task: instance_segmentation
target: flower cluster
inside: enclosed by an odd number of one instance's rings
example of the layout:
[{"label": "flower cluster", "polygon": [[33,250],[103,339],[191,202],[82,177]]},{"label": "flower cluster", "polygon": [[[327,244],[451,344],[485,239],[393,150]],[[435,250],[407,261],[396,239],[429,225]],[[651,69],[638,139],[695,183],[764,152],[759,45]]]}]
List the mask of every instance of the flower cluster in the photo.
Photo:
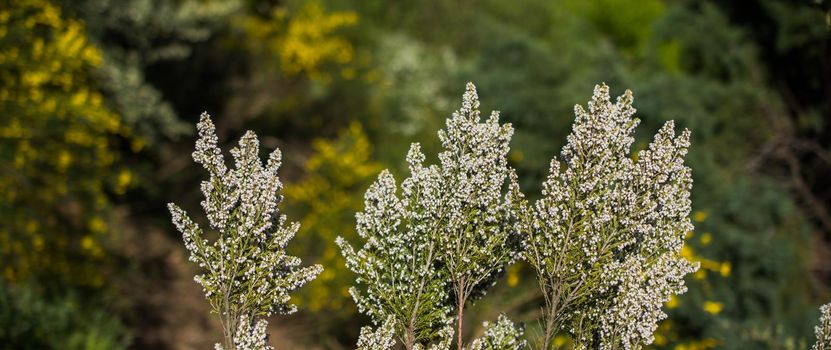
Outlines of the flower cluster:
[{"label": "flower cluster", "polygon": [[652,341],[657,322],[666,317],[661,308],[671,295],[685,292],[683,277],[698,268],[680,255],[686,233],[693,229],[689,217],[690,207],[691,171],[683,162],[689,143],[689,130],[675,137],[673,122],[666,123],[646,150],[639,152],[634,161],[629,155],[633,132],[639,121],[633,118],[632,96],[629,90],[615,102],[611,101],[607,85],[596,86],[588,111],[579,105],[575,107],[576,121],[562,154],[565,171],[557,159],[552,160],[549,176],[544,183],[542,197],[526,214],[528,235],[523,256],[536,270],[545,301],[545,336],[542,347],[548,347],[553,335],[561,331],[570,332],[579,348],[606,349],[619,348],[636,349]]},{"label": "flower cluster", "polygon": [[[267,322],[265,319],[259,319],[255,321],[247,316],[243,314],[240,318],[237,330],[233,339],[233,343],[236,349],[245,350],[273,350],[275,349],[268,344],[268,337],[266,332]],[[215,344],[215,350],[225,350],[225,348],[220,344]]]},{"label": "flower cluster", "polygon": [[361,328],[359,339],[357,345],[357,350],[376,350],[391,349],[395,344],[395,320],[394,316],[389,316],[377,330],[373,331],[371,327],[367,326]]},{"label": "flower cluster", "polygon": [[319,266],[299,267],[301,259],[286,254],[285,248],[300,226],[296,223],[288,224],[285,215],[279,215],[277,207],[282,199],[280,192],[282,185],[277,174],[282,159],[279,150],[273,151],[264,167],[258,155],[259,143],[255,134],[249,131],[240,140],[238,146],[231,151],[235,165],[233,169],[227,168],[218,143],[214,125],[207,114],[203,114],[198,125],[199,138],[192,158],[209,172],[209,179],[200,185],[205,198],[201,203],[211,228],[218,232],[218,238],[212,244],[207,240],[203,231],[182,209],[172,203],[168,204],[175,225],[182,235],[191,260],[207,271],[194,279],[202,285],[213,311],[220,315],[225,336],[225,348],[236,349],[236,343],[257,338],[259,330],[265,330],[264,318],[276,313],[293,313],[297,308],[289,304],[289,293],[315,278],[323,269]]},{"label": "flower cluster", "polygon": [[439,202],[432,196],[439,191],[436,185],[437,172],[435,168],[427,169],[411,166],[411,177],[402,184],[402,199],[397,196],[396,183],[392,175],[385,169],[365,194],[365,210],[357,215],[357,234],[366,241],[360,251],[356,251],[342,238],[338,236],[337,243],[341,248],[349,269],[357,275],[356,284],[364,288],[352,287],[350,291],[360,311],[372,317],[376,324],[383,322],[390,317],[394,317],[397,333],[404,343],[411,347],[418,343],[432,340],[439,336],[439,332],[449,321],[450,310],[445,291],[446,272],[438,266],[436,243],[431,238],[431,230],[436,229],[431,220],[435,214]]},{"label": "flower cluster", "polygon": [[413,348],[415,350],[449,350],[453,339],[454,334],[454,330],[452,324],[448,324],[439,331],[439,341],[426,347],[420,344],[416,344]]},{"label": "flower cluster", "polygon": [[500,315],[496,323],[484,322],[485,333],[482,337],[477,339],[472,342],[469,348],[471,350],[494,350],[521,349],[527,347],[526,341],[522,339],[523,337],[523,329],[515,326],[505,315]]},{"label": "flower cluster", "polygon": [[[652,342],[657,323],[666,316],[660,308],[671,296],[685,291],[683,277],[698,268],[681,255],[685,235],[693,229],[690,219],[691,170],[683,164],[691,136],[687,130],[676,137],[673,122],[665,123],[647,149],[629,156],[637,121],[630,91],[612,102],[606,85],[597,86],[587,109],[575,106],[576,120],[560,161],[554,158],[539,201],[529,206],[506,159],[513,130],[509,124],[499,124],[498,112],[481,122],[476,88],[469,83],[461,107],[438,134],[443,146],[438,165],[424,165],[425,157],[417,143],[412,145],[406,157],[409,175],[398,185],[392,174],[385,169],[364,195],[364,210],[356,214],[356,230],[363,244],[357,251],[341,236],[336,241],[350,270],[358,276],[350,292],[360,311],[371,317],[378,329],[362,328],[358,349],[390,349],[399,341],[408,349],[448,350],[454,341],[459,350],[465,348],[462,337],[464,308],[469,300],[485,294],[505,267],[521,257],[534,267],[545,302],[542,348],[549,348],[554,334],[569,333],[577,349],[637,349]],[[300,259],[287,255],[284,249],[299,227],[277,213],[282,185],[277,176],[281,153],[274,151],[264,167],[258,156],[258,140],[252,132],[246,133],[232,152],[236,167],[228,169],[218,147],[214,127],[207,115],[202,115],[194,159],[208,170],[210,178],[202,184],[203,206],[211,227],[220,236],[210,245],[199,227],[177,206],[170,204],[173,221],[182,234],[191,259],[208,271],[195,279],[203,285],[213,310],[221,315],[228,349],[268,349],[264,316],[293,312],[288,293],[314,278],[322,269],[318,266],[299,268]],[[468,345],[471,350],[511,350],[527,347],[522,331],[503,315],[494,323],[484,323],[485,334]],[[817,338],[828,340],[829,306],[825,306]]]},{"label": "flower cluster", "polygon": [[[408,349],[439,339],[445,340],[450,314],[455,305],[459,330],[462,324],[464,306],[469,297],[483,295],[501,271],[518,256],[521,224],[516,213],[522,197],[513,170],[508,167],[506,158],[513,129],[508,125],[500,125],[497,112],[484,122],[480,121],[479,103],[474,85],[468,84],[461,109],[448,119],[446,129],[438,132],[445,151],[439,154],[440,165],[423,165],[425,158],[418,144],[413,144],[406,157],[410,175],[402,182],[400,198],[394,177],[385,170],[365,194],[365,211],[357,214],[357,232],[365,242],[357,253],[343,238],[337,240],[347,261],[347,266],[358,275],[357,283],[363,290],[353,287],[351,291],[360,311],[370,315],[377,324],[393,315],[402,341]],[[463,342],[460,336],[457,342],[460,349]],[[447,288],[452,289],[454,295],[448,295]],[[508,183],[507,192],[502,192]]]},{"label": "flower cluster", "polygon": [[813,350],[831,350],[831,303],[820,306],[820,312],[821,314],[819,324],[815,328],[816,342],[812,349]]}]

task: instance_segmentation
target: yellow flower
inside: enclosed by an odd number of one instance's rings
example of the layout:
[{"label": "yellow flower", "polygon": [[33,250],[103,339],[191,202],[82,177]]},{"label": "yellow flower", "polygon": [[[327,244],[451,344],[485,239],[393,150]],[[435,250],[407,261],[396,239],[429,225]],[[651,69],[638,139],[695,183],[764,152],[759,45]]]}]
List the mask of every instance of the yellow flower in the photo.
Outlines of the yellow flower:
[{"label": "yellow flower", "polygon": [[[289,75],[294,75],[304,72],[311,78],[323,82],[331,80],[329,76],[320,72],[322,66],[329,63],[344,64],[353,60],[354,48],[346,38],[336,33],[339,29],[355,25],[358,21],[358,13],[351,11],[343,11],[327,12],[319,1],[311,1],[295,11],[279,6],[272,11],[270,18],[246,17],[233,20],[234,24],[242,29],[252,51],[279,57],[281,71]],[[339,72],[346,79],[353,79],[356,74],[354,68],[347,67]]]},{"label": "yellow flower", "polygon": [[65,169],[69,166],[72,160],[72,158],[71,154],[67,151],[65,150],[61,150],[58,156],[58,160],[57,165],[60,170],[64,170]]},{"label": "yellow flower", "polygon": [[680,255],[690,261],[696,261],[697,259],[696,260],[693,250],[687,245],[685,245],[681,248]]},{"label": "yellow flower", "polygon": [[566,344],[567,343],[569,339],[565,336],[561,335],[555,336],[553,343],[555,348],[559,348]]},{"label": "yellow flower", "polygon": [[88,251],[93,249],[93,248],[95,244],[93,238],[89,236],[84,236],[81,240],[81,248]]},{"label": "yellow flower", "polygon": [[710,233],[706,232],[700,237],[700,241],[702,245],[702,246],[706,246],[710,244],[712,239],[712,237]]},{"label": "yellow flower", "polygon": [[507,277],[507,284],[511,287],[515,287],[519,282],[519,276],[518,265],[514,265],[508,268]]},{"label": "yellow flower", "polygon": [[704,311],[713,315],[717,315],[721,312],[723,308],[723,304],[719,302],[711,301],[705,301],[702,307]]},{"label": "yellow flower", "polygon": [[116,181],[116,185],[114,191],[118,194],[122,194],[126,192],[126,190],[132,181],[132,173],[126,169],[122,169],[118,174]]},{"label": "yellow flower", "polygon": [[106,224],[101,218],[96,216],[91,219],[90,220],[88,225],[90,230],[97,233],[105,232],[107,228]]},{"label": "yellow flower", "polygon": [[[354,228],[354,212],[361,210],[363,204],[362,197],[351,189],[367,187],[381,169],[380,164],[371,160],[372,147],[365,133],[358,123],[351,123],[348,128],[342,130],[336,140],[318,139],[311,144],[314,151],[303,167],[307,175],[300,181],[286,186],[283,193],[286,199],[287,210],[298,216],[303,224],[295,239],[295,246],[305,248],[300,256],[314,256],[317,261],[330,268],[325,269],[320,276],[292,297],[295,301],[303,303],[309,309],[315,311],[322,310],[344,312],[354,312],[348,291],[352,278],[345,266],[344,258],[333,245],[321,245],[317,242],[331,242],[340,234],[350,239],[356,236]],[[343,307],[350,304],[350,308]]]},{"label": "yellow flower", "polygon": [[667,339],[661,334],[655,334],[654,339],[654,344],[659,345],[664,345],[667,343]]},{"label": "yellow flower", "polygon": [[723,277],[727,277],[730,275],[731,271],[731,266],[730,262],[723,262],[720,267],[719,271],[720,273]]}]

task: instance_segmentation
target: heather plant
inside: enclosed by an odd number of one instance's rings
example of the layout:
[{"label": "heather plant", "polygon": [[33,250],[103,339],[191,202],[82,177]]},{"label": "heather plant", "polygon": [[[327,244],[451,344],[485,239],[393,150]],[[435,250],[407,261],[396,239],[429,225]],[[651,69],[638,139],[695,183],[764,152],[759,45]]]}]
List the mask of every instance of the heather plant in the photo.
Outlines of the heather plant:
[{"label": "heather plant", "polygon": [[[439,153],[440,165],[423,165],[425,158],[418,144],[412,144],[406,158],[410,175],[402,182],[400,197],[394,178],[388,171],[384,171],[366,193],[364,211],[357,214],[357,232],[366,242],[357,253],[342,237],[337,240],[350,269],[357,274],[356,286],[350,289],[360,311],[372,317],[377,325],[393,316],[396,334],[407,349],[419,348],[439,339],[431,348],[446,348],[450,343],[452,315],[455,310],[457,349],[463,348],[462,330],[465,305],[470,299],[484,295],[500,272],[517,257],[520,240],[519,206],[522,197],[513,171],[507,164],[508,143],[513,132],[510,125],[500,125],[498,113],[494,112],[485,122],[480,121],[479,103],[475,87],[468,83],[462,107],[447,121],[447,128],[438,133],[445,151]],[[507,320],[497,323],[504,326]]]},{"label": "heather plant", "polygon": [[[462,331],[465,305],[469,298],[484,295],[493,284],[497,275],[518,256],[521,224],[517,214],[523,197],[520,191],[515,173],[507,164],[507,156],[513,129],[510,124],[499,125],[499,113],[494,111],[484,123],[480,122],[479,100],[473,84],[468,84],[461,109],[448,119],[446,129],[439,131],[438,136],[445,150],[439,154],[441,183],[438,224],[432,234],[437,243],[440,259],[445,266],[455,299],[457,328],[457,348],[462,349]],[[420,163],[424,156],[416,153]],[[506,182],[508,186],[507,192],[503,193]]]},{"label": "heather plant", "polygon": [[820,317],[819,323],[815,328],[816,343],[812,348],[812,350],[831,350],[831,302],[820,307],[821,316]]},{"label": "heather plant", "polygon": [[194,279],[202,285],[213,312],[219,315],[224,335],[223,345],[216,343],[216,349],[270,349],[267,343],[265,318],[275,314],[288,314],[296,311],[296,306],[289,304],[289,293],[315,278],[323,269],[319,265],[300,267],[301,259],[288,255],[285,251],[288,241],[292,239],[300,225],[296,223],[288,223],[286,217],[278,213],[278,205],[282,199],[280,193],[282,186],[277,174],[281,161],[281,152],[275,148],[264,167],[259,157],[259,143],[255,134],[248,130],[241,139],[237,147],[231,150],[235,165],[233,169],[227,168],[218,143],[214,125],[207,114],[203,114],[198,125],[199,136],[193,158],[209,172],[209,179],[200,185],[205,198],[201,204],[206,213],[210,228],[218,233],[218,238],[209,242],[200,226],[189,218],[185,212],[173,203],[168,204],[175,225],[182,235],[191,260],[207,271]]},{"label": "heather plant", "polygon": [[[392,318],[396,335],[409,350],[417,344],[432,341],[440,336],[439,331],[450,322],[451,309],[445,291],[446,273],[438,263],[436,242],[431,239],[428,232],[434,228],[429,219],[436,214],[437,201],[432,198],[438,190],[435,180],[438,176],[437,169],[421,167],[414,163],[410,166],[411,176],[402,185],[402,198],[397,197],[395,180],[389,171],[384,170],[365,194],[365,210],[356,215],[358,236],[367,241],[357,253],[341,236],[337,240],[349,268],[358,276],[354,282],[364,290],[354,286],[349,290],[360,311],[379,323]],[[410,153],[418,149],[414,146]],[[411,156],[408,160],[415,161]]]},{"label": "heather plant", "polygon": [[676,137],[671,120],[662,127],[649,147],[631,157],[629,153],[638,119],[633,119],[632,95],[629,90],[615,102],[611,101],[607,85],[598,85],[587,109],[575,105],[575,124],[561,155],[565,170],[556,158],[551,161],[549,176],[543,184],[542,198],[525,214],[528,233],[524,256],[536,272],[544,303],[542,315],[543,333],[541,348],[551,348],[554,334],[568,333],[578,349],[637,349],[652,342],[657,323],[666,317],[661,308],[672,296],[687,291],[682,278],[699,267],[680,256],[685,235],[693,229],[689,217],[690,207],[691,171],[684,163],[690,133],[686,130]]}]

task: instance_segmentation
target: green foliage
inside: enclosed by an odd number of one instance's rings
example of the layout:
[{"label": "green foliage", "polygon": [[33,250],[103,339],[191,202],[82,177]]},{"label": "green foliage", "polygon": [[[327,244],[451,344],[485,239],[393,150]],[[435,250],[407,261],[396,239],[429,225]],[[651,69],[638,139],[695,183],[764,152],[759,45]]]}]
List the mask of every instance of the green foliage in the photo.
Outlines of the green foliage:
[{"label": "green foliage", "polygon": [[85,305],[75,296],[71,294],[55,297],[46,297],[35,288],[27,286],[12,286],[0,280],[0,342],[3,348],[12,349],[43,349],[94,350],[126,349],[129,341],[124,328],[114,316],[103,310]]},{"label": "green foliage", "polygon": [[[657,43],[676,42],[681,50],[678,65],[682,70],[671,76],[646,78],[646,72],[631,77],[639,81],[645,93],[657,93],[662,103],[655,105],[647,103],[640,108],[646,115],[675,114],[685,125],[696,131],[696,148],[690,152],[690,164],[696,171],[696,188],[693,192],[696,211],[700,213],[696,231],[714,236],[713,244],[702,244],[698,239],[692,242],[697,252],[710,259],[729,262],[733,268],[729,276],[701,273],[673,315],[676,321],[673,327],[684,328],[678,342],[714,340],[719,347],[740,349],[784,347],[789,338],[807,339],[806,327],[810,324],[806,311],[812,307],[807,295],[799,292],[810,288],[804,279],[794,277],[808,274],[805,257],[808,223],[798,209],[794,198],[772,168],[752,169],[752,163],[759,150],[775,140],[778,126],[768,118],[770,113],[783,113],[784,105],[774,91],[759,86],[764,85],[757,47],[740,28],[731,25],[725,15],[712,5],[675,7],[659,25],[663,28],[671,26],[677,31],[671,39],[658,34]],[[724,310],[715,314],[707,312],[703,306],[712,301],[723,303]],[[665,92],[672,85],[697,93],[680,95]],[[710,33],[706,39],[699,34],[703,31]]]},{"label": "green foliage", "polygon": [[626,53],[635,54],[646,44],[652,29],[650,25],[664,13],[666,6],[664,2],[658,0],[640,1],[637,6],[632,6],[632,3],[624,0],[603,0],[590,2],[580,1],[566,1],[563,6],[565,11],[584,19],[590,24],[592,30],[599,32],[621,50]]},{"label": "green foliage", "polygon": [[[445,120],[446,111],[451,109],[455,101],[450,99],[453,79],[447,79],[458,73],[460,68],[456,53],[446,48],[434,48],[419,42],[416,38],[405,33],[397,32],[379,37],[374,57],[373,72],[379,77],[370,86],[372,92],[370,97],[372,102],[384,115],[385,133],[377,137],[379,142],[392,145],[397,149],[406,148],[408,144],[407,140],[418,139],[426,151],[437,151],[440,145],[434,137],[434,130],[441,128]],[[395,159],[400,155],[392,153],[393,149],[385,149],[383,154],[378,155],[383,159]]]}]

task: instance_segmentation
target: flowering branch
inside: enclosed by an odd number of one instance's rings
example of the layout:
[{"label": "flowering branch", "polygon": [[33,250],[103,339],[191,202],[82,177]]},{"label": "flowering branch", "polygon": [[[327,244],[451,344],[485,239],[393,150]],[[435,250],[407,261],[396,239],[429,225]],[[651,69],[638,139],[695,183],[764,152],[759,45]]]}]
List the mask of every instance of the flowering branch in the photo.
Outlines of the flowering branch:
[{"label": "flowering branch", "polygon": [[[232,169],[227,168],[218,143],[214,125],[208,114],[203,113],[197,126],[199,135],[192,158],[209,172],[209,179],[200,185],[205,198],[201,203],[211,227],[220,235],[213,243],[208,242],[201,228],[189,218],[186,212],[172,203],[168,204],[173,223],[182,234],[185,245],[190,253],[189,259],[205,269],[205,273],[196,276],[195,280],[202,285],[213,312],[219,314],[223,330],[225,349],[268,349],[265,339],[266,318],[274,313],[287,314],[296,311],[296,307],[289,304],[289,293],[315,278],[323,270],[320,265],[299,268],[300,259],[286,254],[285,247],[300,227],[297,223],[287,223],[285,215],[279,215],[277,207],[282,198],[279,193],[282,187],[277,172],[281,162],[281,153],[277,150],[273,151],[264,167],[258,155],[259,143],[255,133],[248,131],[240,140],[238,146],[231,151],[236,166]],[[217,349],[224,348],[217,343]]]},{"label": "flowering branch", "polygon": [[[516,213],[522,197],[514,171],[507,164],[507,156],[513,129],[510,124],[499,125],[499,113],[494,111],[484,123],[480,122],[479,101],[475,86],[469,82],[463,98],[463,106],[447,121],[445,130],[440,130],[438,135],[445,150],[439,156],[441,167],[441,211],[447,214],[443,221],[438,222],[437,229],[433,232],[440,257],[445,264],[454,294],[457,313],[457,348],[461,350],[463,346],[462,335],[464,308],[468,298],[484,295],[493,284],[497,275],[518,256],[521,226]],[[508,192],[504,195],[501,189],[508,183]]]},{"label": "flowering branch", "polygon": [[[406,157],[410,175],[402,182],[400,198],[394,178],[385,170],[365,194],[365,211],[357,214],[357,230],[365,245],[357,252],[341,237],[337,240],[349,268],[358,275],[356,286],[350,290],[360,310],[373,318],[376,325],[393,316],[399,338],[407,349],[418,348],[436,340],[449,346],[447,325],[455,307],[457,328],[457,348],[462,349],[463,310],[468,298],[484,295],[499,273],[519,255],[521,222],[516,214],[522,197],[513,170],[507,166],[508,143],[513,132],[511,125],[500,125],[496,112],[484,123],[480,122],[478,98],[473,84],[468,84],[462,107],[447,122],[447,128],[438,134],[446,151],[439,154],[440,165],[423,166],[425,157],[418,144],[413,144]],[[452,289],[452,301],[446,291]],[[502,194],[507,182],[509,190]]]},{"label": "flowering branch", "polygon": [[438,202],[434,197],[438,190],[435,180],[438,176],[435,167],[423,168],[415,162],[418,145],[414,145],[409,156],[411,176],[402,185],[402,199],[397,196],[397,187],[393,176],[385,170],[365,194],[365,210],[357,215],[357,234],[367,241],[358,253],[342,238],[338,237],[337,241],[347,262],[347,267],[357,274],[356,285],[350,291],[360,311],[372,317],[376,325],[393,317],[398,338],[411,350],[416,344],[433,340],[439,337],[439,332],[449,321],[449,310],[445,289],[446,272],[439,267],[435,243],[429,234],[434,228],[433,222],[438,212]]},{"label": "flowering branch", "polygon": [[548,348],[554,335],[562,331],[569,332],[579,348],[607,349],[620,348],[630,349],[651,343],[658,322],[666,316],[660,308],[672,295],[685,292],[684,275],[695,271],[697,266],[680,256],[685,234],[693,229],[689,216],[690,206],[691,170],[682,163],[689,144],[689,130],[675,137],[672,122],[666,123],[646,150],[639,152],[634,162],[629,156],[632,134],[639,121],[633,118],[632,96],[629,90],[614,103],[610,99],[607,85],[596,86],[588,111],[575,105],[576,121],[562,154],[565,171],[556,159],[552,160],[549,176],[543,185],[542,197],[527,214],[529,232],[524,257],[536,271],[545,304],[543,315],[544,333],[542,348]]}]

